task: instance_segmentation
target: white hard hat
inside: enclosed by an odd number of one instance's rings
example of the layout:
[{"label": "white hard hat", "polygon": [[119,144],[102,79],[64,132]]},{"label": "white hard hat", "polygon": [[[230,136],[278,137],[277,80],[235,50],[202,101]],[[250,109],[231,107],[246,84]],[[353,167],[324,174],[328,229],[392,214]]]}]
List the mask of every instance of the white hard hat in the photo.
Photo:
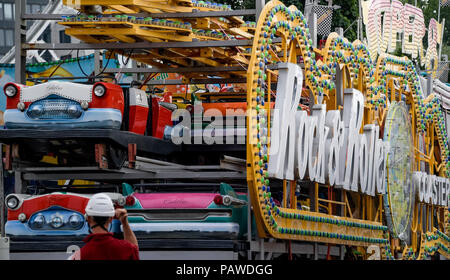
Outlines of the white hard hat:
[{"label": "white hard hat", "polygon": [[92,196],[87,205],[85,211],[87,216],[109,217],[114,217],[115,215],[115,210],[111,199],[108,195],[101,193]]}]

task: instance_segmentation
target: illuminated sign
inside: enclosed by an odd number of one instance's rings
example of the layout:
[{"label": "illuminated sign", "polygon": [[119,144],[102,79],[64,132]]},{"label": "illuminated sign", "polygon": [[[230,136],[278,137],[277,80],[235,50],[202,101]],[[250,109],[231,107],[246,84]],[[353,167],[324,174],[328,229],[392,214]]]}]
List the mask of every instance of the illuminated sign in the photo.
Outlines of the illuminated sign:
[{"label": "illuminated sign", "polygon": [[307,111],[297,111],[300,99],[298,92],[302,89],[303,76],[301,67],[295,64],[288,63],[279,65],[279,75],[273,121],[272,138],[268,171],[269,176],[286,180],[302,179],[307,175],[310,180],[325,184],[341,186],[346,190],[363,193],[372,196],[385,193],[385,184],[386,158],[389,145],[378,137],[380,128],[374,124],[368,124],[363,127],[363,134],[359,134],[363,120],[364,100],[362,93],[355,89],[345,89],[344,94],[344,107],[342,120],[340,111],[336,110],[326,111],[326,104],[318,104],[313,106],[312,115],[308,116]]},{"label": "illuminated sign", "polygon": [[387,159],[387,172],[386,177],[387,191],[384,197],[384,208],[388,227],[395,236],[403,240],[407,240],[409,233],[409,228],[412,218],[415,200],[415,191],[413,182],[414,160],[414,147],[412,135],[413,133],[408,110],[404,102],[393,101],[390,105],[386,117],[384,129],[384,140],[388,142],[390,147]]},{"label": "illuminated sign", "polygon": [[428,174],[423,172],[414,172],[414,183],[418,192],[419,201],[425,203],[441,206],[450,206],[450,200],[447,198],[450,193],[450,181],[446,178]]},{"label": "illuminated sign", "polygon": [[441,44],[442,36],[442,24],[440,24],[434,19],[430,20],[428,28],[428,48],[424,57],[423,52],[423,47],[422,40],[426,33],[423,11],[419,8],[409,4],[403,4],[398,0],[370,0],[362,2],[363,12],[363,18],[366,29],[368,44],[372,59],[375,59],[378,54],[389,52],[395,52],[397,48],[397,41],[403,37],[402,41],[402,52],[405,54],[410,54],[413,59],[420,56],[421,62],[427,69],[431,69],[431,59],[437,60],[437,44]]}]

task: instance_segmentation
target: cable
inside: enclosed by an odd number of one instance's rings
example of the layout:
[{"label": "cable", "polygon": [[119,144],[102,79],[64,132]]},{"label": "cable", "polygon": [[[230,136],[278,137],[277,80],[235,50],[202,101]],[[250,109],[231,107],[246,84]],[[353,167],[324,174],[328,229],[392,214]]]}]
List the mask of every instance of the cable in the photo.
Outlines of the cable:
[{"label": "cable", "polygon": [[149,75],[147,77],[139,87],[140,90],[148,81],[149,81],[154,78],[157,74],[158,73],[149,73]]},{"label": "cable", "polygon": [[[123,64],[124,67],[127,63],[128,65],[129,59],[130,59],[132,54],[134,50],[132,49],[130,52],[130,53],[126,61],[126,63],[123,59],[123,58],[125,55],[125,50],[122,51],[122,55],[121,60]],[[117,84],[118,80],[117,79],[120,75],[122,70],[122,66],[119,71],[119,72],[116,73],[116,75],[114,75],[114,78]],[[131,88],[131,83],[130,86]]]},{"label": "cable", "polygon": [[[98,77],[103,74],[109,64],[110,61],[112,56],[113,52],[110,52],[110,54],[108,58],[108,60],[106,64],[99,74],[95,75],[93,75],[94,73],[90,75],[86,74],[86,73],[83,69],[79,61],[79,49],[77,49],[77,63],[79,67],[79,68],[86,78],[92,78],[94,80]],[[114,76],[114,80],[115,79],[117,83],[117,81]]]},{"label": "cable", "polygon": [[127,65],[130,59],[132,54],[133,54],[134,50],[135,49],[131,49],[131,50],[126,60],[126,61],[125,63],[123,58],[125,55],[125,50],[122,51],[122,57],[121,59],[124,66]]},{"label": "cable", "polygon": [[[59,68],[64,62],[64,60],[61,60],[59,64],[58,65],[49,76],[48,78],[52,77],[53,75]],[[67,56],[72,54],[73,50],[72,50],[68,53],[70,54],[65,55]]]},{"label": "cable", "polygon": [[[224,33],[228,40],[231,40],[230,36],[227,34],[220,24],[219,23],[219,27],[223,33]],[[246,69],[246,67],[245,67],[236,59],[234,60],[244,69]],[[243,56],[242,52],[239,49],[239,47],[235,47],[238,52]]]},{"label": "cable", "polygon": [[86,74],[81,66],[80,62],[79,61],[79,49],[77,49],[77,63],[79,67],[79,68],[85,77],[90,78],[91,76],[92,75],[88,75]]},{"label": "cable", "polygon": [[109,64],[110,61],[113,54],[113,52],[110,52],[110,54],[108,58],[108,60],[105,66],[101,72],[94,77],[94,78],[104,73],[104,72]]},{"label": "cable", "polygon": [[[122,55],[121,60],[124,68],[127,64],[128,64],[130,59],[133,52],[133,50],[132,48],[129,54],[126,59],[126,61],[124,61],[125,51],[125,50],[122,51]],[[133,86],[133,82],[135,81],[131,81],[130,86],[131,89]],[[138,88],[140,89],[143,85],[143,84]]]}]

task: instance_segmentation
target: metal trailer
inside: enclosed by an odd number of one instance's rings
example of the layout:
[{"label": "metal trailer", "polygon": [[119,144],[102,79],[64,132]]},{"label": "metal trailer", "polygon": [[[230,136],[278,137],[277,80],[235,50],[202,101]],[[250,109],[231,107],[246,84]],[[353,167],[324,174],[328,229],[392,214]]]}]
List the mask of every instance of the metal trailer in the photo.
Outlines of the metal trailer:
[{"label": "metal trailer", "polygon": [[[64,134],[48,132],[44,136],[28,131],[17,131],[17,134],[0,131],[0,141],[7,144],[6,165],[11,164],[10,168],[15,173],[15,192],[23,192],[30,180],[59,180],[82,179],[100,182],[120,182],[124,180],[142,183],[171,179],[175,180],[186,179],[196,182],[208,181],[246,182],[246,174],[245,161],[225,156],[219,165],[189,166],[177,165],[164,161],[132,155],[122,168],[115,170],[103,168],[99,161],[99,166],[63,167],[43,167],[16,160],[12,160],[20,142],[32,137],[55,138],[65,135],[66,138],[94,138],[107,139],[127,148],[130,143],[139,145],[140,152],[159,153],[180,152],[180,147],[175,147],[145,136],[138,136],[122,131],[98,131],[75,135],[68,130]],[[238,259],[239,256],[249,259],[267,260],[283,254],[296,254],[306,258],[319,259],[329,255],[344,258],[345,246],[271,239],[262,239],[252,232],[252,228],[248,226],[247,240],[240,241],[196,240],[147,240],[141,244],[141,259]],[[252,40],[203,41],[158,43],[143,42],[133,43],[97,43],[93,44],[83,43],[74,44],[62,43],[27,43],[25,38],[26,30],[26,20],[61,20],[62,15],[52,14],[25,14],[26,0],[16,0],[15,58],[16,72],[16,82],[25,83],[25,63],[27,50],[75,50],[130,49],[135,50],[167,47],[174,48],[252,46]],[[59,242],[11,242],[10,247],[0,244],[0,258],[23,259],[66,259],[73,245],[80,246],[82,242],[63,240]],[[258,16],[265,4],[265,0],[256,0],[256,9],[245,10],[177,13],[176,18],[189,18],[239,16]],[[232,67],[186,67],[176,69],[176,73],[242,71],[247,69]],[[103,73],[166,73],[175,71],[168,68],[140,68],[134,67],[126,69],[104,69]],[[147,85],[166,84],[211,83],[209,79],[195,79],[188,81],[179,80],[159,81],[149,81]],[[220,83],[246,83],[246,78],[231,78],[229,79],[220,79]],[[192,145],[181,148],[193,151],[202,151],[204,147]],[[4,182],[0,180],[0,199],[3,206],[4,200]],[[4,237],[4,207],[1,207],[1,233]],[[224,150],[242,150],[242,146],[228,146]],[[248,207],[247,221],[251,225],[252,209]],[[175,16],[170,13],[156,15],[160,18],[169,18]],[[310,15],[312,29],[317,25],[314,21],[317,17]],[[96,68],[98,73],[100,61],[96,61]],[[10,256],[6,253],[10,248]],[[97,54],[96,59],[101,59]]]},{"label": "metal trailer", "polygon": [[[106,169],[92,166],[80,167],[41,167],[25,162],[13,160],[12,169],[15,175],[15,193],[23,193],[31,180],[75,180],[80,179],[112,184],[121,183],[125,181],[143,184],[158,182],[175,182],[183,181],[196,182],[200,187],[205,182],[226,182],[232,184],[246,184],[245,160],[225,156],[218,165],[195,165],[191,166],[176,164],[170,162],[136,156],[130,161],[126,161],[122,169]],[[247,240],[216,240],[206,239],[202,240],[190,239],[151,239],[139,240],[141,259],[231,259],[244,258],[266,260],[282,254],[293,254],[302,255],[307,258],[317,259],[328,254],[343,258],[345,251],[343,246],[331,246],[330,253],[326,244],[295,242],[287,242],[271,239],[260,239],[252,231],[252,227],[248,227]],[[33,240],[16,242],[10,241],[11,259],[65,259],[73,246],[81,247],[83,244],[81,240],[66,240],[62,239],[57,241]],[[251,225],[252,215],[251,210],[249,206],[247,216],[247,224]],[[60,186],[61,191],[68,191],[68,186]],[[130,162],[134,162],[132,168]],[[170,183],[166,187],[171,188]],[[7,157],[6,162],[10,161]]]}]

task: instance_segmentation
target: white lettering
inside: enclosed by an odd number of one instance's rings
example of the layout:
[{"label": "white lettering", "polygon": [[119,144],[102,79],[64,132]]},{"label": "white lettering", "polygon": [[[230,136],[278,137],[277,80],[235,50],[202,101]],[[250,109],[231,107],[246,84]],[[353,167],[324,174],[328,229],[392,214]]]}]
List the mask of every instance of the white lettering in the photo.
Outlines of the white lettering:
[{"label": "white lettering", "polygon": [[450,182],[447,178],[439,177],[435,175],[430,175],[423,172],[417,171],[413,173],[413,179],[415,190],[418,193],[419,201],[425,203],[442,206],[448,206],[449,202],[448,196],[450,184]]},{"label": "white lettering", "polygon": [[277,96],[273,118],[271,150],[268,166],[268,174],[273,177],[286,180],[302,179],[307,175],[309,180],[324,184],[327,183],[356,192],[361,188],[361,192],[372,196],[376,193],[385,194],[385,174],[388,145],[379,138],[379,127],[373,124],[365,125],[363,134],[359,134],[363,120],[364,99],[362,93],[355,89],[345,89],[343,117],[341,122],[341,111],[326,111],[326,104],[313,105],[311,117],[304,111],[298,111],[299,97],[296,88],[301,88],[301,67],[288,63],[280,71]]}]

